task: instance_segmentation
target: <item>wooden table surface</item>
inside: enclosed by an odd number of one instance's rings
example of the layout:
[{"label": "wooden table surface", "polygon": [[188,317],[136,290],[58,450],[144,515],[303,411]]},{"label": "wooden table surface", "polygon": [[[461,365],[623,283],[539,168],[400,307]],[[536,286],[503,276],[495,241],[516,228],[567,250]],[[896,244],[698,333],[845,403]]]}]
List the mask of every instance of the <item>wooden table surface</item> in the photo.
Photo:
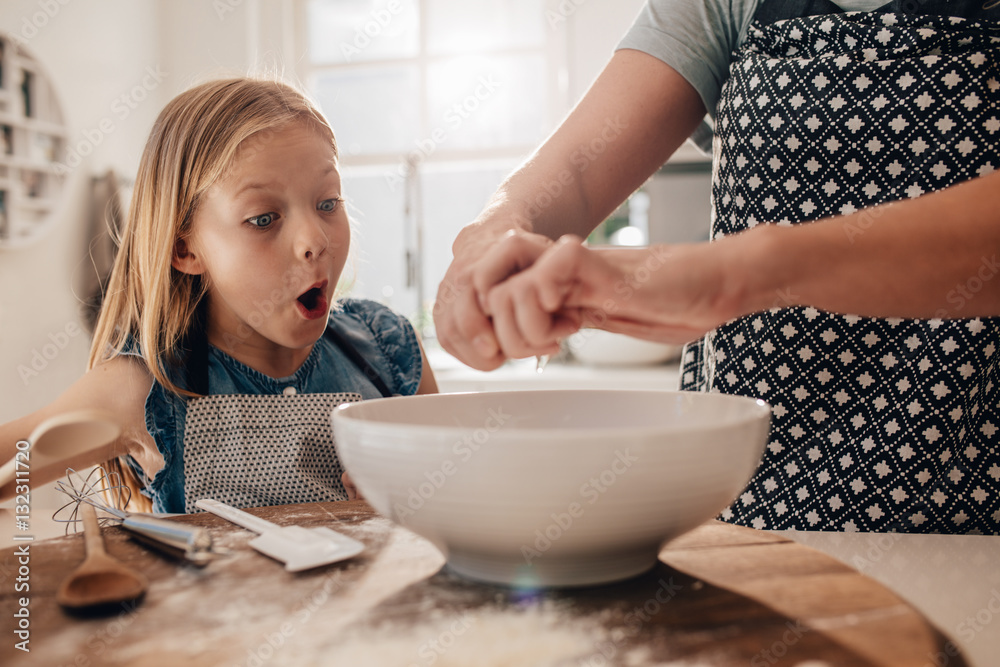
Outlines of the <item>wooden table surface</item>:
[{"label": "wooden table surface", "polygon": [[[570,665],[577,666],[674,664],[767,667],[776,666],[925,665],[948,641],[911,607],[886,588],[832,558],[779,536],[712,521],[671,543],[661,553],[659,566],[643,576],[617,584],[579,589],[547,591],[516,590],[463,580],[443,567],[444,559],[427,541],[385,520],[362,501],[253,509],[249,512],[281,524],[326,525],[365,542],[367,550],[355,559],[295,574],[246,546],[252,534],[213,515],[199,514],[175,519],[207,527],[217,543],[234,553],[201,569],[176,562],[132,540],[123,529],[104,528],[108,552],[146,574],[151,585],[144,599],[99,617],[68,616],[55,602],[55,592],[63,578],[84,558],[83,535],[73,535],[30,545],[30,654],[15,649],[12,623],[21,593],[14,592],[18,566],[14,548],[0,552],[0,614],[4,618],[0,665],[247,665],[354,665],[375,666]],[[949,667],[965,665],[960,656],[950,658]]]}]

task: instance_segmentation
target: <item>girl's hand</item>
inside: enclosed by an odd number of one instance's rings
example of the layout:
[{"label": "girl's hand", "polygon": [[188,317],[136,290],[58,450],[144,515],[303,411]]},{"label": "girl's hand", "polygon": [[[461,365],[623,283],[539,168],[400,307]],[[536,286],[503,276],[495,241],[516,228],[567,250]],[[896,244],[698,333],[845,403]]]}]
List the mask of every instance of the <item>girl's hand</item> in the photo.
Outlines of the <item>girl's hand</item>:
[{"label": "girl's hand", "polygon": [[345,488],[349,500],[364,500],[363,496],[359,492],[353,481],[346,471],[342,475],[342,482]]},{"label": "girl's hand", "polygon": [[582,327],[599,328],[644,339],[676,344],[691,341],[739,314],[740,293],[732,294],[724,271],[732,244],[724,243],[604,249],[588,249],[578,237],[565,236],[549,249],[530,267],[492,288],[488,293],[486,311],[493,319],[496,336],[505,355],[519,357],[551,353],[558,341]]}]

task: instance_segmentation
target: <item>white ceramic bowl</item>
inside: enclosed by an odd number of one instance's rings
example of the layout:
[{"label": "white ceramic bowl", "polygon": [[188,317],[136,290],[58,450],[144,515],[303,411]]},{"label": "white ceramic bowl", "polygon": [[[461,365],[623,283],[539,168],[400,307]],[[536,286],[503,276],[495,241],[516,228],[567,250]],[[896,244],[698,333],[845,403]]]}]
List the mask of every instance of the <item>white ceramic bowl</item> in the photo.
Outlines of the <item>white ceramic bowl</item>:
[{"label": "white ceramic bowl", "polygon": [[444,553],[452,570],[474,579],[525,587],[590,585],[628,578],[654,567],[662,544],[716,516],[742,490],[758,464],[768,432],[770,409],[763,401],[727,395],[661,391],[545,390],[426,395],[372,400],[339,406],[332,414],[338,456],[364,496],[377,511],[434,543]]},{"label": "white ceramic bowl", "polygon": [[584,329],[566,338],[566,345],[575,358],[584,364],[598,366],[633,366],[658,364],[677,358],[680,354],[683,346],[652,342],[620,334],[597,329]]}]

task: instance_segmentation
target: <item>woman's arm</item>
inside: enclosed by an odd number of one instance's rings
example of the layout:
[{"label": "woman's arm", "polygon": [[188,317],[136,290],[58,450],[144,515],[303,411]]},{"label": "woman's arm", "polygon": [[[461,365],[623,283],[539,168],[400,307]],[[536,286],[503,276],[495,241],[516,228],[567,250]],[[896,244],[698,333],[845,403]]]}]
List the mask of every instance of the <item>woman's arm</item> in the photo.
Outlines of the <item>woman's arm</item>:
[{"label": "woman's arm", "polygon": [[[134,454],[141,460],[149,447],[155,449],[145,427],[144,414],[144,402],[152,383],[152,379],[142,362],[129,357],[117,357],[92,369],[48,406],[19,419],[0,425],[0,460],[7,461],[15,456],[17,441],[28,439],[37,426],[48,418],[68,412],[84,409],[94,409],[107,413],[115,419],[122,431],[119,437],[102,448],[79,455],[72,455],[40,466],[30,465],[30,478],[32,487],[61,478],[67,467],[82,469],[125,454]],[[13,497],[13,483],[0,487],[0,502]],[[42,461],[41,457],[33,456],[31,460]]]},{"label": "woman's arm", "polygon": [[527,269],[491,290],[484,310],[492,317],[504,355],[524,357],[539,354],[578,326],[592,326],[652,340],[677,343],[690,341],[732,318],[771,308],[806,305],[833,312],[878,317],[933,318],[967,318],[1000,314],[1000,172],[924,196],[820,221],[789,226],[765,225],[710,243],[629,249],[587,249],[578,238],[564,237]]},{"label": "woman's arm", "polygon": [[829,311],[879,317],[934,318],[963,318],[1000,315],[1000,171],[930,194],[810,224],[762,229],[747,245],[761,267],[772,257],[781,260],[755,279],[748,274],[740,310],[751,311],[776,305],[810,305]]},{"label": "woman's arm", "polygon": [[[635,50],[616,51],[608,65],[573,111],[535,153],[502,184],[478,218],[458,235],[453,245],[454,259],[440,285],[434,310],[437,335],[444,348],[473,367],[486,370],[498,367],[506,358],[497,347],[491,324],[482,313],[480,299],[488,288],[517,271],[529,266],[551,240],[570,232],[585,236],[626,198],[680,146],[704,116],[705,110],[697,91],[672,68],[654,57]],[[497,241],[513,229],[516,239],[497,249]]]},{"label": "woman's arm", "polygon": [[527,357],[548,342],[545,329],[554,330],[558,311],[572,312],[581,323],[648,338],[683,343],[735,317],[775,307],[811,306],[827,311],[876,317],[963,318],[1000,315],[1000,234],[1000,173],[995,173],[937,192],[839,217],[791,226],[765,225],[712,243],[603,251],[587,250],[571,239],[565,239],[522,276],[515,276],[490,296],[490,311],[495,320],[506,320],[507,348]]}]

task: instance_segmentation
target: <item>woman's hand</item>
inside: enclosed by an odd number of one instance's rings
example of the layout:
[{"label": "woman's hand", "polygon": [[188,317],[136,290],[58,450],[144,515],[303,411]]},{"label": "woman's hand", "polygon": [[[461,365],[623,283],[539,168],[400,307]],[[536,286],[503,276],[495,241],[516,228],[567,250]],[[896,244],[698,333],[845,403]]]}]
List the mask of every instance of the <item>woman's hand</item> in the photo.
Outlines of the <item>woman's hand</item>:
[{"label": "woman's hand", "polygon": [[486,296],[493,287],[510,276],[530,266],[553,242],[549,239],[539,235],[512,229],[498,235],[472,227],[466,229],[455,243],[455,257],[440,285],[434,308],[434,317],[437,337],[444,349],[467,364],[480,370],[491,370],[500,366],[508,357],[497,341],[493,323],[486,312]]},{"label": "woman's hand", "polygon": [[540,256],[533,265],[490,289],[487,296],[485,312],[492,317],[498,342],[504,354],[515,358],[550,353],[558,341],[582,327],[599,328],[640,338],[670,343],[688,343],[740,313],[741,290],[727,281],[724,271],[733,242],[636,248],[592,249],[583,246],[580,238],[566,235]]}]

